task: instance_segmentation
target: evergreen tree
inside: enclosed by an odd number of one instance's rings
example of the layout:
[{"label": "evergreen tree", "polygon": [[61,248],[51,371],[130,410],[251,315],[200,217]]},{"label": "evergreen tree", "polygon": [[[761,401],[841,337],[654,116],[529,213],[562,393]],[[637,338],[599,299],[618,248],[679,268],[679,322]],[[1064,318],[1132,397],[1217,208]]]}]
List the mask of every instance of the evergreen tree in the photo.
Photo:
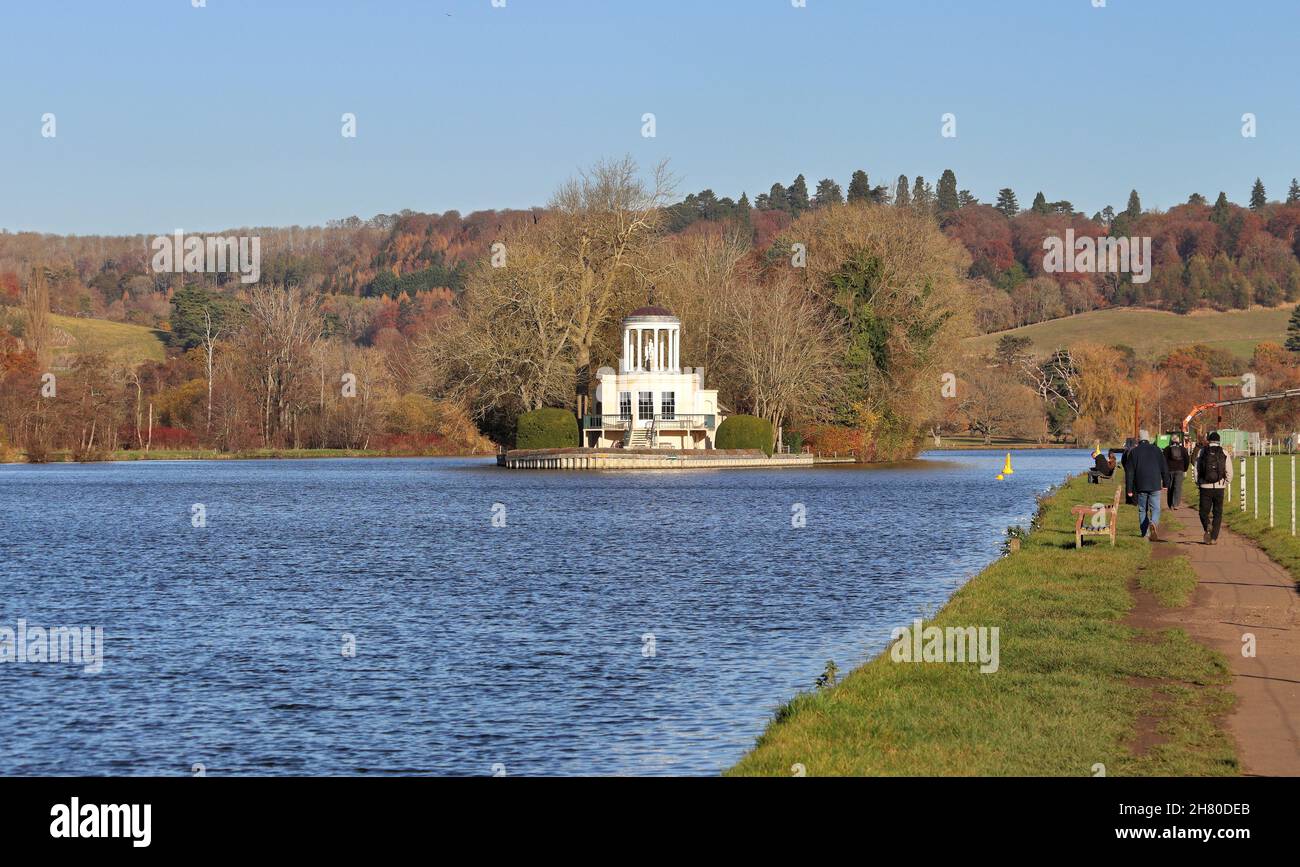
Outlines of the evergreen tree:
[{"label": "evergreen tree", "polygon": [[1267,203],[1266,191],[1261,179],[1257,178],[1253,186],[1250,198],[1250,209],[1257,211],[1262,209]]},{"label": "evergreen tree", "polygon": [[1285,349],[1290,351],[1300,353],[1300,305],[1296,306],[1291,315],[1288,323],[1287,332],[1288,336],[1285,342]]},{"label": "evergreen tree", "polygon": [[933,190],[931,186],[925,182],[924,177],[918,175],[915,179],[911,194],[911,198],[912,206],[918,210],[923,211],[928,211],[932,209]]},{"label": "evergreen tree", "polygon": [[779,183],[774,183],[771,188],[768,194],[769,207],[771,210],[789,212],[790,210],[789,194],[785,187]]},{"label": "evergreen tree", "polygon": [[220,331],[236,315],[236,304],[229,298],[196,284],[186,284],[172,294],[171,305],[169,342],[185,350],[201,345],[206,331],[205,311],[211,319],[213,327]]},{"label": "evergreen tree", "polygon": [[910,205],[910,197],[909,193],[908,180],[905,175],[900,175],[897,180],[894,198],[894,204],[899,207],[906,207]]},{"label": "evergreen tree", "polygon": [[1016,216],[1019,212],[1019,207],[1016,195],[1011,188],[1004,188],[998,191],[997,201],[995,208],[1001,213],[1009,219]]},{"label": "evergreen tree", "polygon": [[1116,213],[1113,207],[1108,205],[1100,212],[1101,220],[1105,225],[1110,226],[1115,221]]},{"label": "evergreen tree", "polygon": [[840,186],[833,179],[825,178],[818,182],[814,199],[814,207],[822,207],[833,204],[842,204],[844,200]]},{"label": "evergreen tree", "polygon": [[1036,194],[1031,207],[1031,211],[1037,214],[1044,215],[1048,214],[1050,210],[1043,193],[1040,191]]},{"label": "evergreen tree", "polygon": [[809,193],[804,175],[799,174],[794,181],[788,191],[789,207],[791,213],[797,216],[810,208]]},{"label": "evergreen tree", "polygon": [[1300,183],[1297,179],[1293,178],[1290,185],[1286,202],[1288,204],[1295,204],[1300,202]]},{"label": "evergreen tree", "polygon": [[945,169],[938,183],[937,194],[937,210],[941,216],[955,211],[960,207],[958,196],[957,180],[954,172],[950,169]]},{"label": "evergreen tree", "polygon": [[1199,206],[1204,206],[1208,204],[1208,200],[1204,196],[1199,193],[1194,193],[1189,196],[1187,204]]},{"label": "evergreen tree", "polygon": [[850,203],[871,201],[871,188],[867,173],[862,170],[858,170],[853,173],[847,192],[847,201]]},{"label": "evergreen tree", "polygon": [[1230,206],[1226,197],[1226,193],[1221,191],[1217,198],[1210,217],[1211,221],[1221,226],[1226,224],[1229,218],[1230,212]]},{"label": "evergreen tree", "polygon": [[1142,208],[1139,195],[1136,190],[1132,190],[1130,194],[1125,212],[1126,215],[1132,219],[1140,217],[1142,213]]},{"label": "evergreen tree", "polygon": [[958,200],[959,208],[965,208],[970,206],[979,204],[978,198],[972,195],[969,190],[961,190],[958,194]]},{"label": "evergreen tree", "polygon": [[736,211],[737,219],[742,225],[747,227],[752,225],[751,218],[751,206],[746,193],[742,191],[742,195],[737,203]]}]

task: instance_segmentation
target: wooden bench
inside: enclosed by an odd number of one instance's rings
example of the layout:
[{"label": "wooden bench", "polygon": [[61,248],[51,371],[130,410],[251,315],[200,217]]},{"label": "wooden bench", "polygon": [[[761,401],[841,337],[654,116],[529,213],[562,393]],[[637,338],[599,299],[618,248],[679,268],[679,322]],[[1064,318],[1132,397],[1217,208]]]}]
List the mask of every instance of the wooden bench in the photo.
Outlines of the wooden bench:
[{"label": "wooden bench", "polygon": [[[1071,510],[1076,519],[1075,533],[1077,549],[1082,547],[1083,537],[1087,535],[1109,535],[1111,547],[1115,545],[1118,522],[1118,511],[1123,494],[1121,486],[1116,485],[1112,504],[1108,506],[1100,505],[1096,506],[1076,505]],[[1105,514],[1105,524],[1102,528],[1094,526],[1091,519],[1098,514]]]}]

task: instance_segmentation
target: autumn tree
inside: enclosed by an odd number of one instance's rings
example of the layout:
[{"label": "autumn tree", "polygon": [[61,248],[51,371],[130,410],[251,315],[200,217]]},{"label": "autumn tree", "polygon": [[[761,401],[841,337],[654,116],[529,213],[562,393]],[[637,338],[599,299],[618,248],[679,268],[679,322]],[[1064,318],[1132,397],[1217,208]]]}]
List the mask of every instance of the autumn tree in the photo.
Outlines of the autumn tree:
[{"label": "autumn tree", "polygon": [[882,453],[909,454],[939,395],[935,384],[950,366],[952,353],[970,325],[964,277],[970,258],[959,244],[947,238],[927,215],[909,210],[873,208],[844,208],[813,212],[791,226],[782,238],[786,249],[796,238],[807,244],[808,260],[801,274],[805,285],[835,317],[842,332],[841,365],[846,372],[836,408],[840,420],[871,433]]},{"label": "autumn tree", "polygon": [[1114,348],[1088,342],[1079,342],[1072,347],[1073,376],[1071,386],[1077,396],[1079,419],[1102,440],[1114,441],[1126,436],[1132,425],[1133,408],[1138,397],[1137,387],[1128,379],[1128,371],[1120,352]]}]

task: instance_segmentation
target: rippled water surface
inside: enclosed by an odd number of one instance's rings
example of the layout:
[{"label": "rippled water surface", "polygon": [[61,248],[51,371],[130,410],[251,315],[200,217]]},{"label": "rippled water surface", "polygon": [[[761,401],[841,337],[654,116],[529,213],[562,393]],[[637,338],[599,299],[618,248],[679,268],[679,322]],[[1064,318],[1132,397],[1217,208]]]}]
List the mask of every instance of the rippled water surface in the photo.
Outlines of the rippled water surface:
[{"label": "rippled water surface", "polygon": [[[956,587],[997,555],[1005,526],[1030,519],[1036,494],[1088,464],[1083,452],[1017,453],[1015,475],[999,483],[1002,453],[930,453],[920,462],[891,468],[610,473],[507,471],[485,460],[331,460],[0,466],[0,626],[100,626],[106,638],[102,672],[87,674],[76,664],[0,663],[0,774],[186,774],[200,762],[210,775],[490,774],[499,765],[509,774],[713,774],[732,764],[750,747],[777,705],[811,684],[829,658],[843,671],[880,651],[893,627],[943,603]],[[191,526],[195,503],[206,506],[207,527]],[[806,508],[806,527],[791,527],[797,504]],[[355,637],[356,656],[342,655],[345,633]],[[504,505],[505,527],[491,524],[497,503]]]}]

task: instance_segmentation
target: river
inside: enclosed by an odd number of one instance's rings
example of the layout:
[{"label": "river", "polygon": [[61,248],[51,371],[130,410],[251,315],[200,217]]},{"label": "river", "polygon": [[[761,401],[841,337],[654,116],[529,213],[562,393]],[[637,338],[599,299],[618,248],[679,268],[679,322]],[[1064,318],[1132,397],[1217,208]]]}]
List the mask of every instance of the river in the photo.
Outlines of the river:
[{"label": "river", "polygon": [[0,465],[0,627],[102,627],[102,671],[74,663],[0,661],[0,775],[391,775],[717,774],[748,750],[778,704],[811,685],[830,658],[842,674],[884,648],[892,628],[941,606],[956,588],[998,555],[1006,526],[1030,520],[1036,494],[1089,465],[1085,451],[1015,452],[1015,475],[997,482],[1002,452],[930,452],[917,462],[888,467],[602,473],[503,470],[483,459],[360,459]]}]

